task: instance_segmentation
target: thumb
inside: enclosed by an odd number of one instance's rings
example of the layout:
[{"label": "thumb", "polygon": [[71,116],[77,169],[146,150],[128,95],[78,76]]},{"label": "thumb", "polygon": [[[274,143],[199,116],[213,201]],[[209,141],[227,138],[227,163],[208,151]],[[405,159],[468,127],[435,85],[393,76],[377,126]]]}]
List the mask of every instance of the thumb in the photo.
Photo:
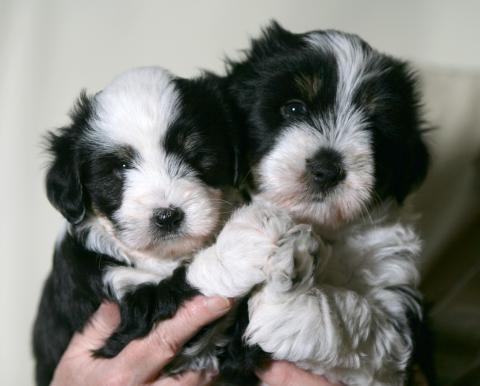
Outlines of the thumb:
[{"label": "thumb", "polygon": [[75,346],[79,349],[91,351],[104,344],[105,340],[109,337],[120,323],[120,312],[117,304],[109,302],[103,302],[90,319],[86,325],[82,332],[76,333],[72,339],[70,346]]},{"label": "thumb", "polygon": [[328,382],[325,378],[308,372],[295,366],[294,364],[283,361],[273,361],[269,366],[256,372],[260,379],[266,384],[270,386],[295,386],[299,385],[306,386],[341,386],[339,385]]}]

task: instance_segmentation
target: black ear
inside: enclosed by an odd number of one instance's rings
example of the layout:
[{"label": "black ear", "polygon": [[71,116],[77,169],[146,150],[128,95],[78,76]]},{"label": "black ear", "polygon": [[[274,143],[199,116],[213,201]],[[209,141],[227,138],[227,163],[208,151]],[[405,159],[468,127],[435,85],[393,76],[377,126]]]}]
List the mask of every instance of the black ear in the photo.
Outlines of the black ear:
[{"label": "black ear", "polygon": [[426,176],[429,164],[429,152],[420,132],[411,132],[400,138],[389,138],[383,135],[378,135],[374,141],[375,145],[376,185],[377,194],[381,197],[393,197],[401,205],[407,196],[422,183]]},{"label": "black ear", "polygon": [[46,189],[48,198],[52,205],[72,224],[78,224],[84,219],[86,211],[83,188],[80,177],[78,154],[76,146],[81,131],[85,129],[88,117],[91,111],[91,103],[83,92],[71,114],[73,122],[71,126],[65,127],[59,130],[59,134],[50,133],[47,139],[48,143],[48,150],[54,157],[47,174],[46,179]]},{"label": "black ear", "polygon": [[402,99],[393,102],[400,106],[398,112],[397,121],[403,123],[404,130],[401,131],[403,138],[400,142],[404,145],[399,147],[400,154],[397,154],[401,164],[398,173],[398,178],[394,184],[394,189],[395,197],[399,203],[402,203],[408,195],[415,189],[420,186],[426,177],[430,162],[430,158],[428,148],[425,142],[424,135],[428,128],[422,116],[422,111],[421,96],[418,90],[418,81],[416,73],[410,67],[407,62],[400,62],[391,72],[392,79],[391,80],[397,90],[396,94]]},{"label": "black ear", "polygon": [[[77,224],[81,222],[85,215],[85,208],[83,198],[83,191],[74,157],[74,153],[69,152],[65,146],[61,153],[57,154],[48,172],[46,179],[46,188],[48,198],[53,206],[62,213],[62,214],[71,224]],[[52,135],[51,140],[55,141],[58,146],[61,146],[62,137],[55,137]]]},{"label": "black ear", "polygon": [[395,184],[394,192],[396,200],[401,204],[410,193],[422,183],[426,177],[430,159],[427,147],[422,137],[422,133],[414,133],[407,143],[405,150],[402,155],[403,160],[403,164],[397,180]]},{"label": "black ear", "polygon": [[417,88],[418,83],[416,74],[407,63],[388,56],[383,56],[380,62],[385,70],[375,84],[372,93],[377,96],[373,104],[372,115],[372,120],[374,124],[373,139],[375,157],[377,194],[382,197],[389,196],[395,198],[400,205],[410,193],[422,183],[426,176],[429,164],[429,154],[424,135],[428,128],[423,118],[421,96]]}]

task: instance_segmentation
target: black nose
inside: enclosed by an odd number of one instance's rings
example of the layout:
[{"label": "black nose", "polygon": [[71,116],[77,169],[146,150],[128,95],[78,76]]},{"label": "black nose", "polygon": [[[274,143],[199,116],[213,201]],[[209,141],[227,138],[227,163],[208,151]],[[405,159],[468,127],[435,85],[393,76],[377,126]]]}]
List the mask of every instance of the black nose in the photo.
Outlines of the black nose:
[{"label": "black nose", "polygon": [[344,169],[342,156],[335,150],[328,148],[322,148],[313,157],[307,160],[306,168],[317,188],[323,191],[325,191],[337,185],[346,178],[346,173]]},{"label": "black nose", "polygon": [[154,210],[153,217],[153,221],[156,226],[163,230],[170,231],[177,229],[180,225],[184,217],[184,212],[180,208],[172,207],[167,208],[158,208]]}]

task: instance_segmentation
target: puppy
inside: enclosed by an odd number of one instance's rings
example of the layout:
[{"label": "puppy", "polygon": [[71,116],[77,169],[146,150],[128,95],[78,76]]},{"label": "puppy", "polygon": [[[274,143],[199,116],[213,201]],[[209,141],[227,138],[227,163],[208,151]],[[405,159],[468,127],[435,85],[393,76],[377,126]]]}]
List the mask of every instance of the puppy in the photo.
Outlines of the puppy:
[{"label": "puppy", "polygon": [[49,200],[68,222],[56,243],[52,270],[45,284],[34,328],[33,344],[36,361],[36,381],[38,385],[48,385],[58,362],[74,332],[82,329],[104,298],[120,303],[122,321],[117,330],[94,355],[105,357],[115,356],[130,340],[146,335],[157,321],[171,317],[183,302],[198,292],[186,282],[184,263],[190,260],[197,251],[211,242],[237,201],[234,186],[239,178],[239,140],[227,106],[223,101],[220,79],[210,74],[193,80],[180,79],[158,67],[133,69],[114,79],[107,87],[92,97],[81,95],[71,115],[72,123],[47,137],[52,158],[46,179],[46,187]]},{"label": "puppy", "polygon": [[406,63],[375,50],[357,36],[335,31],[316,31],[293,35],[274,22],[259,39],[254,40],[244,60],[229,62],[230,90],[240,123],[247,129],[249,156],[257,190],[254,195],[254,211],[265,219],[254,222],[252,211],[244,210],[243,228],[238,226],[238,239],[251,225],[267,233],[288,223],[307,224],[297,230],[275,234],[282,240],[263,263],[269,268],[265,284],[256,290],[248,302],[248,317],[235,329],[237,336],[227,350],[231,355],[225,359],[224,366],[236,375],[245,373],[259,347],[276,359],[292,361],[304,368],[349,385],[403,385],[413,348],[411,321],[422,318],[419,302],[417,261],[421,251],[421,244],[403,204],[408,194],[422,182],[427,172],[429,157],[423,137],[424,128],[414,76]]}]

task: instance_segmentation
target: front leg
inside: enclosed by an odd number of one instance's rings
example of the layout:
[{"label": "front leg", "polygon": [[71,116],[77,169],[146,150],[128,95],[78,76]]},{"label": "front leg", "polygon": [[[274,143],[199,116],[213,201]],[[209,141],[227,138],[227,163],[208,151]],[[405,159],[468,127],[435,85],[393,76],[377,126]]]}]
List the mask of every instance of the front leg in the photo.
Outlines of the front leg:
[{"label": "front leg", "polygon": [[[275,292],[286,293],[293,289],[308,288],[312,285],[314,270],[321,270],[324,263],[328,261],[329,249],[322,241],[313,234],[310,227],[305,225],[295,225],[278,239],[274,253],[265,261],[264,271],[269,288]],[[235,385],[239,384],[257,385],[259,381],[255,375],[255,371],[261,363],[268,359],[269,355],[262,350],[258,345],[247,346],[244,337],[246,329],[249,324],[248,298],[243,298],[238,307],[235,321],[228,331],[229,342],[222,354],[220,360],[221,365],[220,370],[222,384]]]},{"label": "front leg", "polygon": [[[196,295],[198,291],[189,285],[186,280],[186,269],[184,265],[174,271],[172,275],[160,281],[155,275],[142,272],[135,276],[130,276],[130,280],[119,280],[112,285],[117,285],[116,290],[117,301],[119,302],[121,317],[121,323],[110,337],[106,341],[104,346],[94,352],[94,356],[110,358],[115,356],[132,340],[146,336],[158,322],[171,318],[182,305],[186,301]],[[122,278],[121,274],[117,278]],[[135,282],[136,278],[140,281]]]},{"label": "front leg", "polygon": [[[414,262],[418,252],[418,241],[409,231],[396,228],[393,233],[390,229],[377,229],[367,234],[362,239],[358,236],[354,239],[356,249],[349,251],[357,263],[355,275],[341,285],[328,284],[328,272],[317,276],[321,281],[310,287],[294,288],[290,291],[278,291],[278,287],[269,283],[251,298],[249,304],[250,322],[245,335],[248,345],[258,345],[276,359],[282,359],[294,362],[310,370],[330,376],[333,381],[342,381],[352,385],[402,385],[406,367],[412,352],[412,339],[409,318],[421,316],[418,294],[415,290],[417,273]],[[343,270],[353,263],[334,254],[331,264],[343,264]],[[349,242],[343,240],[342,248]],[[357,243],[364,249],[357,248]]]},{"label": "front leg", "polygon": [[[406,317],[408,304],[417,312],[418,300],[414,292],[404,288],[385,289],[383,295],[377,292],[376,296],[384,297],[389,306],[398,308],[395,314],[388,311],[379,299],[363,297],[352,291],[329,287],[324,287],[310,292],[277,294],[265,289],[251,299],[249,304],[250,314],[250,322],[244,335],[249,346],[258,345],[275,359],[291,361],[309,370],[331,376],[332,381],[345,381],[344,374],[358,373],[357,381],[348,383],[354,386],[365,385],[402,385],[406,367],[412,352],[411,331]],[[379,378],[385,380],[375,384],[373,380]],[[342,373],[342,369],[348,369],[347,373]]]}]

